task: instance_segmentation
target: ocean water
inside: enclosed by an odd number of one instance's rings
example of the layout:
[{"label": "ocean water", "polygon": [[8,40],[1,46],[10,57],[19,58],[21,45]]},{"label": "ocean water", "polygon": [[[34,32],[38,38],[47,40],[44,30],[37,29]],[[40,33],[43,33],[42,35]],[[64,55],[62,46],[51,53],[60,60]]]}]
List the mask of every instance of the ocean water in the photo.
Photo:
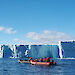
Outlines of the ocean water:
[{"label": "ocean water", "polygon": [[11,59],[7,58],[3,58],[1,59],[0,60],[0,75],[75,75],[75,60],[73,59],[74,60],[70,59],[71,60],[67,59],[61,59],[63,60],[59,59],[55,59],[55,60],[57,64],[57,65],[46,66],[34,65],[29,64],[19,63],[16,61],[19,59]]}]

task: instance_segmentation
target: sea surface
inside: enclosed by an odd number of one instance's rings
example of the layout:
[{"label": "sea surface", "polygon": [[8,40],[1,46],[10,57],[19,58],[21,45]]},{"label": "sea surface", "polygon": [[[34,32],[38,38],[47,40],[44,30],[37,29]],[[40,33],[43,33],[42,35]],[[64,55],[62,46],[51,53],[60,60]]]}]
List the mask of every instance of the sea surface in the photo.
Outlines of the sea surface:
[{"label": "sea surface", "polygon": [[55,60],[57,64],[57,65],[46,66],[34,65],[21,63],[16,62],[19,60],[17,59],[13,59],[4,58],[0,59],[0,75],[75,75],[75,60],[73,59],[55,59]]}]

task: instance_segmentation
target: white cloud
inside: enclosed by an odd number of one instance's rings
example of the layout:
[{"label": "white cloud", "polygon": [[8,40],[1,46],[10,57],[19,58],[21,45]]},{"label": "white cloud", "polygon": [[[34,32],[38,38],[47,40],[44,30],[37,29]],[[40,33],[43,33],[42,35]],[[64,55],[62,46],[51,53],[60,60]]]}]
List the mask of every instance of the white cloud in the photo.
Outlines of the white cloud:
[{"label": "white cloud", "polygon": [[23,40],[17,39],[19,38],[14,38],[13,41],[18,44],[27,44],[25,45],[30,44],[32,44],[30,42]]},{"label": "white cloud", "polygon": [[19,41],[19,39],[17,38],[12,39],[15,41]]},{"label": "white cloud", "polygon": [[5,33],[10,34],[15,34],[16,32],[17,31],[12,29],[14,28],[7,28],[5,31]]},{"label": "white cloud", "polygon": [[17,31],[12,29],[14,28],[8,28],[0,26],[0,31],[1,31],[8,34],[15,34],[16,32]]},{"label": "white cloud", "polygon": [[0,26],[0,31],[3,31],[4,29],[4,27]]},{"label": "white cloud", "polygon": [[46,44],[57,43],[59,41],[73,40],[75,39],[75,38],[70,35],[66,34],[67,33],[53,31],[47,30],[45,30],[40,33],[32,32],[28,32],[26,36],[28,38],[34,41],[36,41],[40,43],[48,43]]},{"label": "white cloud", "polygon": [[37,40],[41,37],[36,33],[34,32],[30,32],[28,33],[27,34],[27,38],[31,38],[35,40]]}]

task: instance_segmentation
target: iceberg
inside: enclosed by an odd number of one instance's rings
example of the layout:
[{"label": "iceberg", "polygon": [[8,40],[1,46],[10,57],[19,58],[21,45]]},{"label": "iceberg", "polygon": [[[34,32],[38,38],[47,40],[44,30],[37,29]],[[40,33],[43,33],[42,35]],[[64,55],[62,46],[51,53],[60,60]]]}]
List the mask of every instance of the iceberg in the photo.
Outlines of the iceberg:
[{"label": "iceberg", "polygon": [[0,45],[0,58],[22,58],[27,57],[38,58],[42,57],[45,58],[43,57],[57,58],[65,59],[65,58],[69,59],[67,58],[75,58],[75,41],[59,41],[59,44],[55,45]]}]

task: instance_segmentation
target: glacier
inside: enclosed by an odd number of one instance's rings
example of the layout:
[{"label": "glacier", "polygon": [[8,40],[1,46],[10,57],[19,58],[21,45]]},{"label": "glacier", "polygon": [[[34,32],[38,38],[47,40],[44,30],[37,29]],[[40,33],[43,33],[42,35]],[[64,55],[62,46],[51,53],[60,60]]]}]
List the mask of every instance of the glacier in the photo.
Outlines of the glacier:
[{"label": "glacier", "polygon": [[60,42],[56,45],[30,45],[32,44],[28,45],[1,45],[0,43],[0,58],[20,58],[29,57],[38,58],[42,57],[45,58],[43,57],[57,58],[62,58],[60,59],[65,58],[75,58],[75,41],[58,41]]},{"label": "glacier", "polygon": [[63,58],[75,58],[75,41],[64,41],[66,42],[62,41],[61,40],[62,52]]},{"label": "glacier", "polygon": [[36,58],[44,57],[42,58],[46,57],[57,58],[59,57],[59,52],[58,54],[59,47],[56,45],[31,45],[31,49],[29,51],[29,57]]}]

